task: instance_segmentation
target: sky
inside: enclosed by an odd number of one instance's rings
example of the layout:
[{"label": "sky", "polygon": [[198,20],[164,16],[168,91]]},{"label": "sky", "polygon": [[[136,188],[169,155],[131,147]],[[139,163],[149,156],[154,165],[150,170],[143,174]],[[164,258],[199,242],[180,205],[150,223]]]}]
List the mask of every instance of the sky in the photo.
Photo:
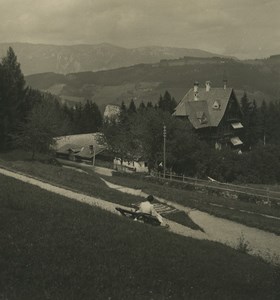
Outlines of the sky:
[{"label": "sky", "polygon": [[24,42],[60,45],[109,43],[128,48],[132,48],[152,45],[202,49],[219,54],[235,56],[241,59],[250,58],[261,58],[280,53],[280,0],[274,0],[122,0],[0,0],[0,42]]}]

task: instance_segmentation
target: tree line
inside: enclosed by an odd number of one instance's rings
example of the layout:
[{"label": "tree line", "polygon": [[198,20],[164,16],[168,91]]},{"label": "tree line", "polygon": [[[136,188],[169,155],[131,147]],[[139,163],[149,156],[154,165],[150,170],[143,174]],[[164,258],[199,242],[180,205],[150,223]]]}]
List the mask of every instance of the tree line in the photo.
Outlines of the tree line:
[{"label": "tree line", "polygon": [[0,62],[0,150],[8,150],[14,148],[20,148],[32,151],[32,158],[38,152],[47,152],[49,149],[49,145],[53,143],[53,137],[69,134],[95,132],[99,130],[102,125],[102,116],[98,106],[90,101],[86,101],[85,104],[78,103],[76,106],[70,108],[66,105],[62,105],[57,97],[51,94],[32,89],[26,85],[19,63],[13,50],[10,46],[6,55]]},{"label": "tree line", "polygon": [[172,114],[177,104],[175,100],[168,91],[161,95],[157,103],[141,102],[137,107],[132,99],[128,105],[122,103],[119,117],[114,120],[103,122],[102,116],[98,106],[91,101],[87,101],[83,104],[79,103],[72,107],[62,104],[56,96],[27,87],[16,56],[12,48],[8,48],[7,55],[0,61],[0,150],[8,150],[14,148],[20,148],[31,151],[33,158],[37,152],[47,152],[55,136],[101,131],[110,150],[117,156],[123,159],[142,159],[147,161],[150,169],[157,169],[159,163],[163,161],[163,125],[167,128],[166,143],[166,165],[168,169],[179,174],[201,178],[212,177],[220,181],[235,182],[275,183],[280,181],[280,101],[264,102],[259,107],[244,94],[240,103],[243,114],[243,121],[244,129],[241,138],[244,143],[244,150],[242,156],[228,149],[217,151],[213,149],[204,141],[200,137],[187,120],[173,118]]},{"label": "tree line", "polygon": [[106,141],[111,151],[120,158],[133,160],[137,159],[146,160],[150,169],[156,169],[163,160],[163,125],[167,128],[166,143],[166,165],[169,171],[182,175],[203,178],[211,177],[223,182],[235,182],[274,183],[280,181],[280,137],[280,101],[272,101],[267,105],[265,101],[258,108],[254,100],[250,100],[245,92],[242,98],[240,105],[242,113],[242,122],[244,129],[241,138],[244,143],[242,156],[228,148],[218,151],[209,146],[191,126],[187,119],[183,120],[172,117],[176,104],[175,99],[166,91],[164,95],[160,97],[158,103],[152,105],[149,101],[146,106],[143,102],[137,108],[132,99],[128,107],[122,102],[119,120],[112,122],[105,122],[102,128]]}]

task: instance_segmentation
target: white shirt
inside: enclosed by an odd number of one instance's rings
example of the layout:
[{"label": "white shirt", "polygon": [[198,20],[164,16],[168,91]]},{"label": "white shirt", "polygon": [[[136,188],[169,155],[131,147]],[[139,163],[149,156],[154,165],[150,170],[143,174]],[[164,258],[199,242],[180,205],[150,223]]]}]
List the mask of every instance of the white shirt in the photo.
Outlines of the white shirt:
[{"label": "white shirt", "polygon": [[144,201],[146,202],[141,202],[139,206],[138,212],[149,214],[156,217],[159,221],[161,223],[163,223],[163,219],[161,215],[157,213],[153,205],[148,201]]},{"label": "white shirt", "polygon": [[155,210],[153,204],[152,205],[149,201],[145,201],[145,202],[140,203],[138,211],[142,213],[151,214],[151,215],[155,215]]}]

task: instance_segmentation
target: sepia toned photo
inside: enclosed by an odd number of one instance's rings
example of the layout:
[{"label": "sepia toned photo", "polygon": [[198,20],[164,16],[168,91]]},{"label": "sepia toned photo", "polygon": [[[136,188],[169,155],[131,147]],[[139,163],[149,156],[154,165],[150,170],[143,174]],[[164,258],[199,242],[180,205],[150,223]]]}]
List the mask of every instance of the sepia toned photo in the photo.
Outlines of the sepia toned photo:
[{"label": "sepia toned photo", "polygon": [[0,0],[0,300],[276,300],[280,298],[280,1],[273,0]]}]

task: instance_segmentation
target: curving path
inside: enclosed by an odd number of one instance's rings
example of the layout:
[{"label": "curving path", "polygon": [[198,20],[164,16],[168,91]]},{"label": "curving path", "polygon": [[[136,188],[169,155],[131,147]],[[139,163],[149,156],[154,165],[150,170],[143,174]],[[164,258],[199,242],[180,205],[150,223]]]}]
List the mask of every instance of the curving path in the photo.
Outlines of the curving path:
[{"label": "curving path", "polygon": [[[244,225],[225,219],[216,217],[207,213],[192,209],[162,198],[155,197],[157,200],[162,203],[182,211],[186,212],[193,221],[205,231],[203,233],[199,231],[182,229],[173,224],[172,231],[186,236],[187,235],[194,238],[211,240],[212,241],[217,241],[235,248],[237,247],[241,237],[243,237],[246,242],[248,242],[251,250],[249,254],[258,255],[271,262],[280,263],[280,236],[258,229]],[[147,197],[148,195],[140,190],[136,190],[122,186],[116,185],[106,181],[103,179],[107,186],[111,188],[116,189],[122,192],[140,196]],[[169,225],[170,221],[168,221]]]},{"label": "curving path", "polygon": [[[235,247],[238,239],[243,234],[245,239],[249,242],[252,249],[251,254],[256,254],[261,256],[269,261],[280,263],[280,237],[274,234],[253,228],[252,228],[230,221],[212,216],[206,213],[191,209],[164,199],[156,198],[159,202],[163,203],[185,212],[188,213],[192,220],[205,230],[205,232],[196,231],[172,221],[168,221],[169,227],[168,231],[181,235],[198,239],[205,239],[213,241],[217,241]],[[115,209],[116,206],[127,208],[123,206],[94,197],[89,196],[79,193],[44,182],[38,179],[4,169],[0,167],[0,174],[11,177],[56,194],[85,203],[92,205],[116,214],[120,214]],[[136,190],[129,188],[112,184],[104,180],[105,182],[110,188],[117,189],[122,192],[140,196],[147,197],[147,194],[142,192],[141,190]]]}]

